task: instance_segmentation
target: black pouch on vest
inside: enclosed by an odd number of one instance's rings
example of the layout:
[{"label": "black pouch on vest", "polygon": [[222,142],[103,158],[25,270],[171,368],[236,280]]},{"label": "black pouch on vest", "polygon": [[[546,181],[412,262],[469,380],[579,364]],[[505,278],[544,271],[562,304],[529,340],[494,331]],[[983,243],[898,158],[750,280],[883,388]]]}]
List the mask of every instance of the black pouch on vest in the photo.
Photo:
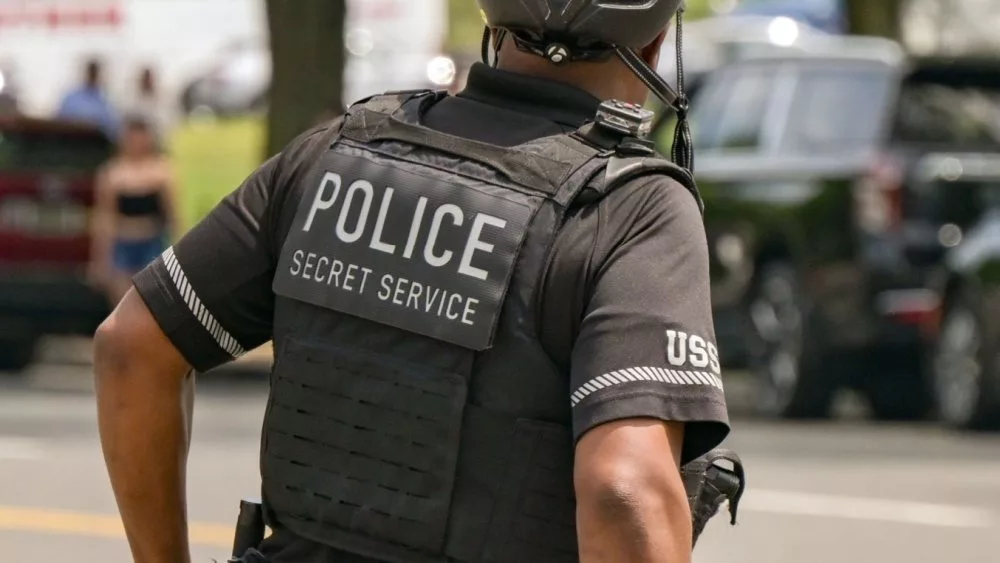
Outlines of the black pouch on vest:
[{"label": "black pouch on vest", "polygon": [[513,444],[516,449],[510,453],[510,459],[502,479],[500,499],[495,509],[482,560],[491,563],[509,563],[535,561],[543,554],[546,562],[557,563],[574,563],[578,561],[575,527],[575,504],[572,477],[572,456],[562,452],[572,452],[572,434],[563,426],[531,420],[518,420],[515,425]]}]

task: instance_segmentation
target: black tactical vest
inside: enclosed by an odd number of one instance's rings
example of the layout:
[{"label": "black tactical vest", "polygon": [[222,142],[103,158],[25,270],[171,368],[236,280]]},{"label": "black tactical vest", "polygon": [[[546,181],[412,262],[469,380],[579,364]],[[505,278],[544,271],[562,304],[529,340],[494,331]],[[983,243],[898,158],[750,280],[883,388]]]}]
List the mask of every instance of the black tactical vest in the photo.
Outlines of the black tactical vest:
[{"label": "black tactical vest", "polygon": [[539,344],[537,301],[553,243],[571,204],[588,204],[631,178],[654,171],[672,175],[698,196],[690,176],[640,144],[607,134],[590,125],[573,134],[547,137],[508,149],[435,132],[419,125],[420,114],[442,94],[409,92],[376,97],[351,108],[338,135],[305,179],[308,184],[281,254],[273,286],[276,295],[274,337],[276,356],[262,440],[263,498],[269,521],[319,543],[381,560],[404,563],[419,562],[569,563],[577,561],[569,382]]}]

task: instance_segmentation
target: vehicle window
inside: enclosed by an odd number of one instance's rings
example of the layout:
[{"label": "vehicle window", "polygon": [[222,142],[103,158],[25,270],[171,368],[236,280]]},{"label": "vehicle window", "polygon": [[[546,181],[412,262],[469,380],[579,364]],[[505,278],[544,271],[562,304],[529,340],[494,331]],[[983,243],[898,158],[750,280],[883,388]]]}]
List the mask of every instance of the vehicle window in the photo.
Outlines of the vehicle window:
[{"label": "vehicle window", "polygon": [[694,124],[696,148],[735,151],[757,151],[760,147],[765,116],[771,96],[776,71],[769,69],[757,69],[749,68],[733,72],[724,79],[705,86],[692,110],[692,120]]},{"label": "vehicle window", "polygon": [[729,89],[731,73],[721,72],[702,83],[697,93],[693,95],[690,118],[694,144],[696,148],[709,148],[718,134],[718,129],[721,124],[726,102],[729,98]]},{"label": "vehicle window", "polygon": [[885,121],[884,117],[892,83],[892,77],[888,69],[830,68],[801,69],[793,98],[786,130],[783,135],[779,150],[785,154],[814,154],[845,149],[854,150],[874,145],[879,141]]},{"label": "vehicle window", "polygon": [[1000,180],[968,180],[964,179],[954,182],[938,181],[918,186],[915,194],[920,203],[919,213],[940,223],[953,223],[964,228],[977,222],[985,210],[1000,207]]},{"label": "vehicle window", "polygon": [[53,132],[0,132],[0,170],[57,170],[78,171],[95,169],[111,156],[112,147],[109,141],[100,136],[66,135]]},{"label": "vehicle window", "polygon": [[892,136],[896,142],[914,144],[935,144],[975,146],[986,145],[1000,145],[1000,92],[982,89],[935,83],[918,83],[908,82],[903,85],[900,97]]}]

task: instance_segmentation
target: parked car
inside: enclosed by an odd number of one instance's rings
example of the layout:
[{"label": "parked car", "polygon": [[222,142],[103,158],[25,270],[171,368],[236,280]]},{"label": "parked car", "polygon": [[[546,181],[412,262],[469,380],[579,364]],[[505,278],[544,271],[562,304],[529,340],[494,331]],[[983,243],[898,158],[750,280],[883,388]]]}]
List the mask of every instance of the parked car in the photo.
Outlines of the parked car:
[{"label": "parked car", "polygon": [[932,351],[931,370],[936,411],[940,420],[950,427],[977,429],[1000,427],[1000,277],[1000,155],[943,153],[925,156],[918,167],[919,188],[914,195],[915,204],[921,206],[928,220],[924,230],[927,246],[944,255],[926,297],[941,302],[941,322],[928,325],[926,335]]},{"label": "parked car", "polygon": [[109,311],[105,298],[86,285],[85,274],[90,248],[88,225],[90,209],[93,203],[96,170],[112,153],[113,145],[103,133],[90,127],[15,116],[2,116],[0,120],[0,370],[20,370],[31,364],[38,339],[45,334],[91,334]]},{"label": "parked car", "polygon": [[[683,41],[686,94],[693,99],[705,77],[721,67],[744,58],[780,53],[786,50],[805,50],[834,36],[786,17],[768,17],[752,15],[726,15],[685,23]],[[676,84],[676,28],[672,28],[670,35],[662,46],[657,72],[671,84]],[[661,128],[673,125],[673,115],[655,103],[658,116],[653,128],[655,136]]]},{"label": "parked car", "polygon": [[[266,110],[272,74],[271,52],[265,41],[247,40],[235,43],[218,54],[208,70],[194,77],[182,91],[180,104],[185,115],[203,113],[223,117],[228,117]],[[345,102],[349,103],[368,95],[394,89],[419,88],[449,88],[456,78],[456,64],[450,57],[438,56],[429,59],[418,54],[404,54],[397,52],[382,52],[368,40],[363,52],[355,45],[348,45],[362,55],[351,55],[349,51],[345,72]],[[400,67],[423,69],[422,76],[414,80],[412,76],[399,71]]]},{"label": "parked car", "polygon": [[714,306],[721,349],[746,360],[758,380],[760,410],[773,416],[826,417],[837,389],[852,387],[865,392],[877,417],[887,419],[923,417],[931,404],[931,386],[923,368],[921,326],[938,314],[937,303],[923,298],[932,271],[941,258],[940,248],[928,248],[922,227],[927,211],[913,203],[915,165],[928,153],[944,150],[995,151],[1000,147],[1000,60],[907,59],[895,43],[865,38],[823,48],[740,60],[709,76],[693,101],[692,116],[697,151],[696,172],[707,206],[706,224],[711,250]]},{"label": "parked car", "polygon": [[843,33],[846,27],[845,23],[845,0],[741,0],[730,14],[742,15],[783,16],[793,18],[830,33]]},{"label": "parked car", "polygon": [[[724,65],[743,58],[781,52],[786,49],[807,50],[810,44],[833,36],[804,23],[785,17],[750,15],[727,15],[686,22],[683,29],[684,65],[686,73],[695,79]],[[657,70],[663,77],[674,78],[676,71],[676,28],[672,27],[662,47]]]},{"label": "parked car", "polygon": [[246,40],[232,44],[216,55],[215,61],[206,71],[192,79],[181,93],[181,104],[184,115],[189,115],[199,112],[225,117],[266,110],[267,97],[271,76],[271,55],[266,43],[261,41]]}]

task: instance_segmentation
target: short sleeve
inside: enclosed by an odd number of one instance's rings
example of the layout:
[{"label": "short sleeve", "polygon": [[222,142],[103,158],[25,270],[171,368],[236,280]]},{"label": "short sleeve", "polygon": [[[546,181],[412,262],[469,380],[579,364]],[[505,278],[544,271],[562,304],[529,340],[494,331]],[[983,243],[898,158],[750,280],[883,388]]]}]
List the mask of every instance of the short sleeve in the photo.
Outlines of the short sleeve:
[{"label": "short sleeve", "polygon": [[620,189],[608,196],[599,208],[600,233],[595,250],[591,289],[571,358],[571,400],[576,439],[597,425],[628,418],[651,418],[686,423],[683,459],[687,461],[706,453],[721,443],[730,430],[711,309],[708,249],[703,223],[695,200],[683,186],[666,178],[656,177]]},{"label": "short sleeve", "polygon": [[159,258],[134,278],[134,286],[164,332],[192,366],[199,371],[205,371],[221,365],[270,340],[273,333],[274,296],[271,287],[280,244],[278,231],[282,203],[294,185],[294,169],[303,162],[308,148],[322,141],[321,130],[314,130],[297,139],[282,153],[268,160],[239,187],[225,198],[200,222]]}]

